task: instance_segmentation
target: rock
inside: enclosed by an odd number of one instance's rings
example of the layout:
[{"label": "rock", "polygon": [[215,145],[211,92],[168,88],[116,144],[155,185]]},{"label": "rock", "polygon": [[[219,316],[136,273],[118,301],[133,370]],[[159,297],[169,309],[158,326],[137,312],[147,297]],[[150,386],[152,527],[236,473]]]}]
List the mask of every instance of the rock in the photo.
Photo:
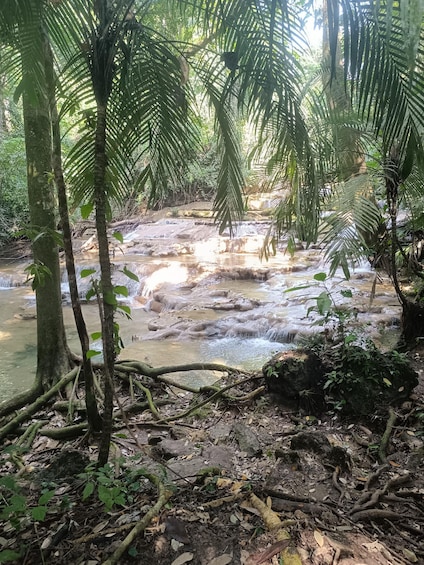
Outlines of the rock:
[{"label": "rock", "polygon": [[246,453],[248,457],[252,458],[258,456],[262,454],[262,450],[261,445],[255,433],[247,426],[241,422],[237,422],[233,427],[233,432],[235,436],[241,451]]},{"label": "rock", "polygon": [[299,450],[310,451],[319,455],[328,455],[331,451],[332,447],[329,441],[325,435],[319,432],[301,432],[295,435],[291,440],[290,446],[292,450]]},{"label": "rock", "polygon": [[325,374],[325,367],[316,354],[307,350],[297,349],[278,353],[269,361],[264,365],[262,371],[266,379],[266,384],[268,391],[277,395],[283,401],[306,401],[309,393],[309,400],[314,403],[321,404],[323,399],[323,393],[319,386],[323,379]]},{"label": "rock", "polygon": [[160,459],[167,460],[178,457],[193,455],[193,452],[195,451],[194,446],[183,439],[177,440],[168,439],[164,439],[156,444],[154,447],[155,456],[156,454]]}]

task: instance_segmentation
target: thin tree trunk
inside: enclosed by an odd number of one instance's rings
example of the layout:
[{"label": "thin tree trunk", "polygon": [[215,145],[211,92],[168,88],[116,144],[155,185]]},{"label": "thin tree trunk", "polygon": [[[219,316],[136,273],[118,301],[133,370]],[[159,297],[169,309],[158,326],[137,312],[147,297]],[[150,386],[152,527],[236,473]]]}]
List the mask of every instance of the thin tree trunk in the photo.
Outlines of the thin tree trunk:
[{"label": "thin tree trunk", "polygon": [[101,272],[101,283],[102,335],[104,362],[104,387],[105,391],[103,421],[102,435],[99,452],[98,465],[102,466],[107,463],[109,453],[112,428],[113,412],[115,348],[114,343],[114,315],[116,300],[113,290],[107,228],[107,201],[105,181],[105,176],[107,164],[106,151],[106,139],[107,107],[98,102],[95,144],[95,162],[94,179],[96,226],[99,249],[99,260]]},{"label": "thin tree trunk", "polygon": [[94,378],[91,361],[86,355],[90,347],[88,333],[83,315],[79,296],[74,257],[65,181],[63,174],[60,127],[55,90],[53,56],[50,45],[46,38],[45,42],[46,56],[46,75],[49,93],[50,108],[52,124],[52,135],[53,147],[52,158],[54,174],[58,197],[60,222],[62,227],[66,266],[73,312],[82,352],[82,363],[85,385],[85,399],[89,426],[92,431],[100,431],[102,422],[98,410],[94,387]]}]

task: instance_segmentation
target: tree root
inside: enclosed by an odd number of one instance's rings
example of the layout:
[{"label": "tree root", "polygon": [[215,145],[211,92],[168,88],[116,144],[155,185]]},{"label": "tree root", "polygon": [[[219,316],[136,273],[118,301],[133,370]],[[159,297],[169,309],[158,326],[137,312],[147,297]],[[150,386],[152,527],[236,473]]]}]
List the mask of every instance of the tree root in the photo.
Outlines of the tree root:
[{"label": "tree root", "polygon": [[[177,415],[162,419],[157,421],[157,423],[169,423],[187,417],[195,411],[216,399],[220,397],[224,397],[225,398],[224,394],[226,391],[245,383],[262,377],[253,376],[236,382],[226,386],[214,392],[211,396],[204,400],[192,406],[183,412]],[[210,390],[210,387],[203,387],[200,392],[202,392],[206,390]],[[237,399],[232,397],[232,403]],[[242,398],[246,397],[244,394]]]},{"label": "tree root", "polygon": [[56,440],[64,440],[73,439],[87,433],[89,427],[87,422],[78,424],[64,427],[60,428],[42,428],[39,430],[39,434]]},{"label": "tree root", "polygon": [[370,508],[368,509],[359,511],[354,514],[350,519],[354,522],[372,520],[383,520],[387,519],[392,520],[404,520],[409,519],[414,520],[416,516],[403,515],[397,512],[381,509]]},{"label": "tree root", "polygon": [[[278,515],[253,493],[249,496],[249,501],[252,507],[259,511],[263,521],[268,530],[274,532],[277,539],[277,545],[280,541],[281,546],[274,546],[275,552],[271,557],[276,553],[280,553],[281,557],[281,561],[288,565],[301,565],[302,561],[295,547],[292,546],[292,540],[290,534],[283,526],[283,524]],[[268,559],[270,559],[263,554],[255,557],[254,563],[262,563]]]},{"label": "tree root", "polygon": [[4,418],[10,414],[26,405],[35,401],[39,397],[42,392],[41,388],[37,384],[29,390],[21,393],[17,395],[13,398],[5,401],[0,404],[0,419]]},{"label": "tree root", "polygon": [[144,476],[158,488],[158,499],[156,503],[134,527],[122,542],[109,559],[107,559],[102,565],[113,565],[117,564],[124,553],[138,536],[144,531],[152,519],[157,516],[162,507],[167,503],[172,494],[172,491],[166,489],[165,487],[155,475],[145,474]]},{"label": "tree root", "polygon": [[384,463],[387,461],[387,449],[390,438],[390,436],[397,418],[397,416],[392,407],[389,407],[389,417],[387,422],[385,431],[383,434],[380,444],[378,455],[381,462]]},{"label": "tree root", "polygon": [[35,413],[48,401],[63,387],[75,378],[80,368],[76,367],[67,374],[56,384],[44,394],[40,396],[24,410],[23,410],[16,416],[6,424],[0,428],[0,443],[9,434],[23,422],[30,418]]},{"label": "tree root", "polygon": [[362,495],[352,508],[351,513],[354,517],[361,513],[373,508],[378,504],[388,491],[409,481],[411,477],[410,473],[404,473],[406,474],[394,477],[386,482],[383,487],[372,492],[368,491]]}]

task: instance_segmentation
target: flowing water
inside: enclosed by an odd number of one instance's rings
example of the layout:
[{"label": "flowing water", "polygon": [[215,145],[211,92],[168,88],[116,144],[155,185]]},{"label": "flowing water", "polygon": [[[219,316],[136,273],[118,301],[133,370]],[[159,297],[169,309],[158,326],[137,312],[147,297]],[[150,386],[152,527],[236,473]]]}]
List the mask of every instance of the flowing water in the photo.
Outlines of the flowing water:
[{"label": "flowing water", "polygon": [[[285,292],[290,287],[311,284],[315,273],[325,271],[320,250],[300,251],[292,258],[281,253],[267,262],[260,262],[258,253],[266,226],[244,223],[235,238],[218,237],[212,224],[190,220],[163,220],[142,225],[125,235],[125,243],[114,250],[114,282],[128,287],[130,295],[127,300],[132,310],[132,320],[119,316],[121,334],[125,347],[120,357],[138,359],[156,366],[209,361],[220,362],[248,369],[257,369],[276,352],[292,347],[302,333],[318,331],[312,324],[316,317],[307,316],[307,311],[323,288],[313,287],[289,293]],[[30,386],[33,382],[36,360],[36,336],[35,299],[30,287],[25,285],[24,264],[0,264],[0,401]],[[374,339],[395,338],[400,310],[389,281],[379,281],[371,306],[370,295],[375,275],[366,265],[356,271],[348,283],[337,277],[327,284],[338,304],[345,302],[348,308],[356,307],[358,314],[358,322]],[[65,322],[70,346],[75,352],[80,351],[71,309],[66,274],[64,274],[62,286]],[[78,255],[78,269],[96,266],[95,244],[90,238]],[[98,310],[94,304],[85,304],[83,308],[89,332],[99,331]],[[353,300],[343,299],[339,291],[343,288],[353,289]],[[80,281],[80,294],[84,297],[90,283],[88,278]],[[139,283],[129,279],[123,272],[124,267],[138,275]],[[203,377],[197,374],[194,378],[200,386]],[[95,342],[91,347],[100,350],[101,344]]]}]

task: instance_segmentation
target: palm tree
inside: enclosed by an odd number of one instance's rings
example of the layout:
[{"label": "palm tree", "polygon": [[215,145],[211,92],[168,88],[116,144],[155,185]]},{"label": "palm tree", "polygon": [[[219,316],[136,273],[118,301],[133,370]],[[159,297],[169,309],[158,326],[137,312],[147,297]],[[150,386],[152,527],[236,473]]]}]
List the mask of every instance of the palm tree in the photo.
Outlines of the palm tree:
[{"label": "palm tree", "polygon": [[[197,146],[196,122],[193,107],[193,91],[187,76],[188,65],[200,81],[214,111],[222,149],[222,158],[215,207],[221,226],[232,228],[233,222],[243,211],[243,188],[242,161],[234,120],[234,109],[248,113],[257,121],[259,136],[265,137],[271,125],[277,128],[279,136],[273,150],[287,156],[296,156],[301,174],[313,181],[313,171],[306,127],[298,105],[301,70],[292,47],[300,39],[289,13],[273,2],[247,6],[244,2],[223,3],[215,2],[195,3],[196,26],[203,26],[205,40],[196,45],[166,37],[165,29],[154,28],[157,2],[144,2],[141,7],[132,0],[112,4],[105,0],[101,0],[90,7],[84,2],[76,0],[73,4],[63,3],[52,8],[52,16],[57,22],[66,21],[68,37],[61,55],[67,59],[62,80],[69,97],[65,104],[80,104],[85,130],[71,152],[68,163],[74,197],[81,202],[94,205],[99,248],[100,281],[97,286],[102,324],[103,349],[105,364],[105,402],[103,435],[98,464],[107,462],[112,419],[114,366],[118,336],[115,315],[116,309],[127,310],[118,303],[116,295],[121,289],[113,286],[107,227],[110,199],[123,199],[125,182],[133,181],[132,174],[144,162],[136,182],[149,191],[151,201],[166,188],[168,179],[173,178]],[[303,198],[297,206],[307,214],[315,213],[310,201]],[[310,223],[305,222],[302,229],[307,236]],[[193,4],[187,3],[191,11],[193,18]]]},{"label": "palm tree", "polygon": [[[404,252],[399,240],[397,225],[398,212],[401,205],[407,205],[407,195],[413,193],[422,195],[422,182],[424,175],[424,150],[422,139],[424,128],[424,61],[423,57],[424,39],[423,25],[424,9],[420,3],[406,2],[400,5],[390,0],[376,4],[369,2],[354,3],[347,0],[342,0],[342,8],[344,39],[345,76],[350,85],[350,92],[355,98],[360,118],[366,122],[368,129],[379,148],[381,176],[385,194],[388,215],[390,274],[402,308],[402,339],[406,345],[414,345],[417,338],[424,336],[424,307],[406,295],[398,279],[396,256]],[[333,16],[333,29],[338,31],[338,9]],[[416,276],[422,277],[420,271],[415,271]]]}]

